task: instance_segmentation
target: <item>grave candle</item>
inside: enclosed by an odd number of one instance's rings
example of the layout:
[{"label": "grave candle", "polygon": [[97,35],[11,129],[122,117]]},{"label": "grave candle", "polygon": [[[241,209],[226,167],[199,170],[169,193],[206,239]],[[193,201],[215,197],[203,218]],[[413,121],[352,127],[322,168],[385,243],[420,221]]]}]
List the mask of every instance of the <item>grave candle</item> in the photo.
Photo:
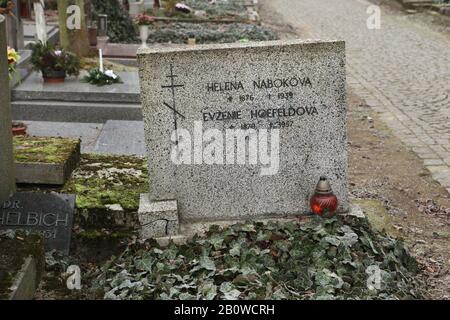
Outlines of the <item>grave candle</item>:
[{"label": "grave candle", "polygon": [[103,65],[102,49],[99,49],[99,55],[100,71],[103,72],[104,72]]},{"label": "grave candle", "polygon": [[310,201],[312,211],[317,215],[321,216],[325,218],[330,218],[334,216],[336,211],[338,207],[338,200],[336,196],[333,192],[330,183],[326,177],[322,176],[317,184],[315,192]]}]

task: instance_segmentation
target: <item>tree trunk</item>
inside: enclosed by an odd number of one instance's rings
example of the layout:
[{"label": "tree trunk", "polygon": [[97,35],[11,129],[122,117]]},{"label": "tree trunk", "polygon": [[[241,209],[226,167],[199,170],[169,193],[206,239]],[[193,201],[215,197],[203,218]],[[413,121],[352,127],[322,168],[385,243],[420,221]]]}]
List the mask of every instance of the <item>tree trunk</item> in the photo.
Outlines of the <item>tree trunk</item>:
[{"label": "tree trunk", "polygon": [[69,49],[70,45],[69,36],[67,26],[67,14],[68,0],[57,0],[58,17],[60,45],[62,48]]}]

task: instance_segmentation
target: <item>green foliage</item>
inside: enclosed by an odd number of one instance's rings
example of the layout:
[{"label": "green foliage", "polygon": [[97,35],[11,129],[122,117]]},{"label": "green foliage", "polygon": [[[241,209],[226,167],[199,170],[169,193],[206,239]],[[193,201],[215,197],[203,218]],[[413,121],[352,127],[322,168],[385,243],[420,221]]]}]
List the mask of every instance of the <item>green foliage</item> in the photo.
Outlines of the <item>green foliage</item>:
[{"label": "green foliage", "polygon": [[168,24],[161,24],[156,28],[149,28],[149,34],[148,43],[186,43],[188,36],[195,37],[198,44],[213,43],[230,43],[238,41],[242,39],[246,39],[250,41],[259,41],[274,40],[278,39],[278,35],[274,31],[262,26],[238,23],[228,24],[206,23],[172,23]]},{"label": "green foliage", "polygon": [[[347,216],[325,220],[314,218],[307,224],[255,223],[237,224],[227,228],[212,227],[205,237],[195,237],[185,245],[178,246],[173,243],[163,250],[154,242],[131,246],[118,257],[113,258],[100,269],[90,275],[93,279],[92,291],[104,290],[104,299],[314,299],[406,299],[422,297],[418,289],[419,285],[415,278],[417,263],[407,252],[401,243],[386,235],[373,231],[366,219]],[[379,286],[369,289],[368,281],[373,269],[379,270]]]},{"label": "green foliage", "polygon": [[107,73],[102,72],[97,68],[93,68],[95,69],[90,70],[88,74],[83,78],[83,82],[84,81],[91,84],[99,86],[109,85],[117,83],[122,83],[122,82],[119,76],[114,77],[107,74]]},{"label": "green foliage", "polygon": [[31,62],[34,70],[41,71],[44,75],[50,72],[55,71],[64,71],[66,75],[79,75],[81,67],[80,59],[75,55],[63,49],[56,49],[49,41],[45,44],[39,42],[34,44],[32,48],[32,53]]},{"label": "green foliage", "polygon": [[121,6],[117,0],[92,0],[94,19],[97,19],[98,14],[108,14],[108,34],[110,41],[114,43],[123,42],[132,42],[137,40],[137,29],[135,25],[125,9]]}]

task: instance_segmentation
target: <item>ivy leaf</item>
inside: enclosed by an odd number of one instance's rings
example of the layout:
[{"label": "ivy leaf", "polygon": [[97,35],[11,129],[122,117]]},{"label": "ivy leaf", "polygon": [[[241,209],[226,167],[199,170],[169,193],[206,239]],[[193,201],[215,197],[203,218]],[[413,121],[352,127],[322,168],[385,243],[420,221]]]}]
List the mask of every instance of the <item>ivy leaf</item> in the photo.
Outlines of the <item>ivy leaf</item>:
[{"label": "ivy leaf", "polygon": [[224,247],[223,242],[224,242],[224,238],[219,234],[214,234],[210,237],[209,242],[209,243],[213,246],[215,250],[218,250]]},{"label": "ivy leaf", "polygon": [[337,247],[338,246],[342,243],[341,242],[337,237],[333,236],[327,236],[322,240],[325,242]]},{"label": "ivy leaf", "polygon": [[347,247],[351,247],[358,242],[359,236],[349,228],[351,230],[346,230],[344,235],[337,238],[342,242],[342,244]]},{"label": "ivy leaf", "polygon": [[184,292],[179,294],[179,299],[182,300],[196,300],[196,297],[194,295]]},{"label": "ivy leaf", "polygon": [[226,300],[237,300],[239,297],[241,293],[240,291],[236,289],[232,283],[228,282],[225,282],[221,284],[219,291],[223,293],[224,294],[223,299]]},{"label": "ivy leaf", "polygon": [[216,271],[216,267],[214,261],[212,260],[207,256],[202,256],[199,261],[199,266],[207,270],[214,271]]},{"label": "ivy leaf", "polygon": [[153,259],[149,258],[145,258],[136,261],[136,268],[150,272],[152,272],[152,269]]},{"label": "ivy leaf", "polygon": [[232,256],[240,256],[240,247],[241,247],[239,243],[235,243],[233,247],[230,249],[229,254]]},{"label": "ivy leaf", "polygon": [[206,300],[212,300],[216,297],[217,293],[217,286],[211,281],[205,283],[199,287],[199,291],[200,291],[202,297]]},{"label": "ivy leaf", "polygon": [[245,232],[256,232],[255,225],[252,223],[247,223],[241,226],[241,230]]}]

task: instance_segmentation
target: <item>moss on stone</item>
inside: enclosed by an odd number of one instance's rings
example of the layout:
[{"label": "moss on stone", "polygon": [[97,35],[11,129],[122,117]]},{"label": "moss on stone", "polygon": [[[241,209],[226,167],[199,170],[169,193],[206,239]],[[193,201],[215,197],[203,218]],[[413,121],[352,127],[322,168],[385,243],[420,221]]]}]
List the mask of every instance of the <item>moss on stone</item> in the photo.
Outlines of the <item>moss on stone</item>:
[{"label": "moss on stone", "polygon": [[14,139],[14,147],[15,161],[22,163],[48,163],[55,164],[64,163],[78,147],[80,141],[77,139],[72,139],[56,137],[39,137],[17,136]]},{"label": "moss on stone", "polygon": [[79,168],[73,172],[71,179],[67,182],[62,191],[66,193],[73,193],[77,195],[76,206],[80,209],[105,209],[107,205],[119,204],[125,210],[136,210],[139,205],[139,198],[141,193],[148,192],[148,173],[145,158],[129,156],[96,155],[92,154],[86,154],[82,156]]}]

